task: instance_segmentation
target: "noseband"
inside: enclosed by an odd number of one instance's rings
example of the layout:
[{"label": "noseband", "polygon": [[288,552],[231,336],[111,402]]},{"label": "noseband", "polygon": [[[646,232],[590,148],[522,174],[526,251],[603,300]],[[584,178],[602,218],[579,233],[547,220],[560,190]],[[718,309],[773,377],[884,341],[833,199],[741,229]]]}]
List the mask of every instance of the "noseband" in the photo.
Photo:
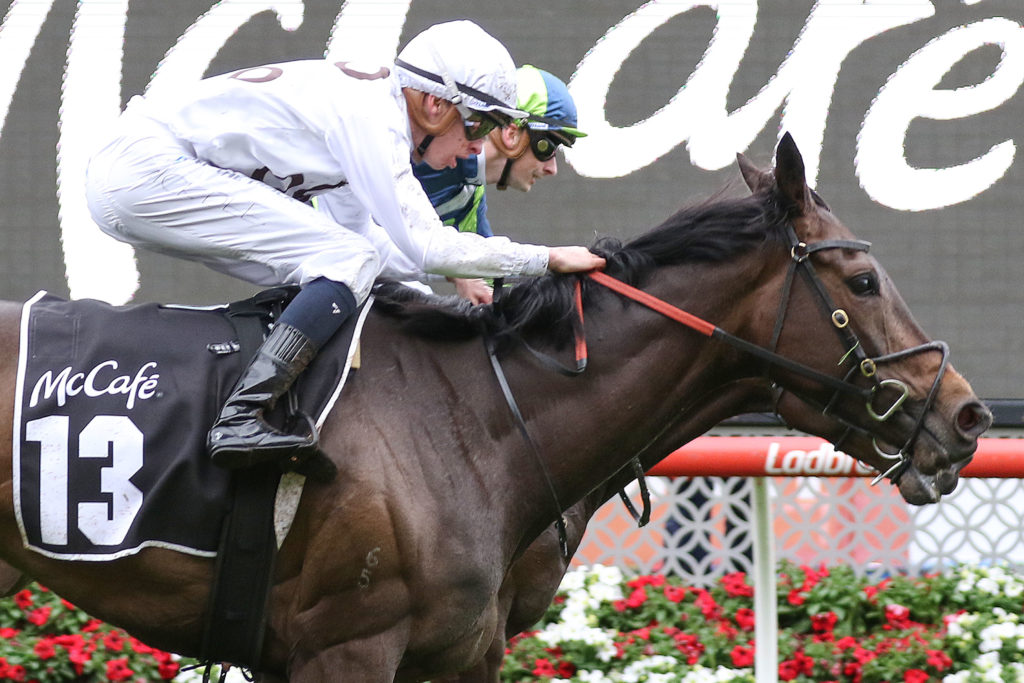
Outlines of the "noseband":
[{"label": "noseband", "polygon": [[[864,399],[867,414],[876,422],[885,422],[902,410],[911,389],[901,379],[878,379],[878,365],[895,362],[919,353],[937,351],[941,354],[941,362],[930,390],[907,440],[896,454],[887,453],[880,448],[875,437],[871,437],[876,453],[892,465],[873,480],[873,485],[887,476],[895,483],[910,464],[910,452],[924,426],[925,417],[933,405],[948,364],[948,345],[944,342],[934,341],[892,353],[869,357],[851,327],[848,313],[836,306],[815,270],[811,258],[817,252],[834,249],[868,252],[871,243],[861,240],[822,240],[808,244],[799,240],[791,224],[786,224],[791,258],[781,294],[771,341],[767,348],[755,345],[695,316],[600,272],[589,273],[588,277],[616,292],[648,307],[708,337],[718,339],[765,362],[769,368],[782,368],[833,389],[833,395],[824,406],[813,399],[794,393],[800,400],[810,405],[819,405],[823,414],[845,425],[848,431],[838,441],[844,441],[852,430],[870,435],[867,431],[850,423],[833,412],[833,407],[842,394]],[[845,350],[837,366],[852,362],[852,366],[842,378],[827,374],[779,354],[775,350],[781,335],[789,306],[793,282],[797,271],[806,280],[836,331]],[[883,390],[895,390],[898,395],[883,410],[876,410],[875,400]],[[870,386],[864,387],[854,383],[853,378],[858,374],[872,382]],[[782,389],[773,383],[777,399]]]}]

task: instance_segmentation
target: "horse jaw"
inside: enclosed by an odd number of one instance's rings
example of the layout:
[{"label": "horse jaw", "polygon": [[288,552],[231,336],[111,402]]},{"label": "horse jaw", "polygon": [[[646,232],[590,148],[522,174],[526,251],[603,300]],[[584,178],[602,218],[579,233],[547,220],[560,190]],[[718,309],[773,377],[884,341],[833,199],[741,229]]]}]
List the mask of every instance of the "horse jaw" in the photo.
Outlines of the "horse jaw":
[{"label": "horse jaw", "polygon": [[943,495],[948,495],[954,491],[959,481],[959,471],[969,460],[954,465],[930,475],[925,475],[911,465],[898,479],[897,487],[905,501],[910,504],[920,506],[939,502]]}]

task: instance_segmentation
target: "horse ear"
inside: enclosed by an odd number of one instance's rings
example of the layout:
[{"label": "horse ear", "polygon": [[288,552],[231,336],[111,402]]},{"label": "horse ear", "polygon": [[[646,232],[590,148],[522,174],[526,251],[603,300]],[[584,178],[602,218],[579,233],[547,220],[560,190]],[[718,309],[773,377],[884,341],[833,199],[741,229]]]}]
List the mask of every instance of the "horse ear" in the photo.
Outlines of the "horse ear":
[{"label": "horse ear", "polygon": [[776,150],[775,169],[774,173],[779,194],[784,201],[796,209],[799,213],[803,213],[810,199],[809,189],[806,183],[804,162],[792,136],[787,132],[782,137]]},{"label": "horse ear", "polygon": [[770,173],[760,170],[742,153],[737,153],[736,158],[742,176],[746,184],[753,194],[772,184],[774,179]]}]

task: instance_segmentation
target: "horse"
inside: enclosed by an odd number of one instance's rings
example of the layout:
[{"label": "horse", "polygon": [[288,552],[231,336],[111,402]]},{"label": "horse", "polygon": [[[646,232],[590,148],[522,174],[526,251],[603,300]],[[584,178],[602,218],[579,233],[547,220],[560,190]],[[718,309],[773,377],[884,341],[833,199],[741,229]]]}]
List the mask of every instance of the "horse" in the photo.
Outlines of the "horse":
[{"label": "horse", "polygon": [[[471,668],[445,678],[448,683],[496,683],[499,679],[507,641],[538,623],[553,600],[591,519],[601,507],[613,499],[638,476],[635,468],[626,466],[571,506],[563,516],[566,538],[561,540],[554,526],[547,528],[511,567],[499,591],[498,604],[504,623],[484,658]],[[705,409],[715,416],[720,414],[719,402],[726,404],[730,413],[771,413],[789,428],[815,434],[832,442],[838,450],[849,452],[880,473],[874,483],[886,478],[897,484],[904,473],[893,467],[892,448],[882,449],[870,432],[855,428],[844,420],[829,415],[827,410],[812,409],[796,395],[784,392],[765,375],[759,378],[745,378],[721,387],[712,395],[701,397]],[[708,423],[690,418],[661,435],[658,443],[649,443],[637,457],[641,471],[646,471],[678,447],[705,432]],[[759,170],[744,154],[737,154],[737,161],[743,179],[751,193],[771,194],[778,191],[773,173]],[[904,498],[912,504],[920,505],[937,502],[940,496],[953,490],[955,483],[947,480],[941,489],[937,481],[925,482],[919,470],[912,475],[920,479],[906,488]],[[965,427],[985,431],[992,419],[983,410],[974,415],[965,414]],[[560,543],[567,543],[568,553],[562,550]],[[639,524],[638,512],[630,510]],[[673,216],[663,227],[676,222]],[[970,424],[977,417],[978,424]]]},{"label": "horse", "polygon": [[[826,439],[840,429],[855,434],[846,452],[884,467],[909,503],[930,503],[952,490],[992,418],[965,380],[949,364],[945,346],[931,342],[915,322],[886,273],[805,181],[802,157],[788,134],[778,143],[774,172],[756,176],[757,190],[747,198],[714,200],[681,210],[662,225],[621,246],[609,240],[595,246],[608,260],[604,283],[590,277],[550,275],[515,285],[497,304],[467,309],[386,302],[374,307],[361,330],[362,361],[321,430],[320,447],[338,469],[333,481],[307,480],[291,527],[278,553],[260,662],[253,667],[263,681],[419,681],[450,675],[476,665],[505,633],[499,591],[517,560],[570,506],[610,479],[637,453],[663,453],[761,400],[767,385],[808,419]],[[7,443],[0,456],[0,559],[94,615],[161,649],[188,655],[198,654],[215,561],[154,547],[104,562],[64,562],[24,548],[15,517],[11,444],[21,306],[0,303],[0,417]],[[535,352],[558,355],[583,333],[589,365],[571,378],[538,365]],[[616,282],[637,285],[648,297],[672,304],[673,315],[655,313],[608,288]],[[503,396],[492,373],[498,366],[511,394]],[[881,455],[886,444],[894,444],[897,453]]]}]

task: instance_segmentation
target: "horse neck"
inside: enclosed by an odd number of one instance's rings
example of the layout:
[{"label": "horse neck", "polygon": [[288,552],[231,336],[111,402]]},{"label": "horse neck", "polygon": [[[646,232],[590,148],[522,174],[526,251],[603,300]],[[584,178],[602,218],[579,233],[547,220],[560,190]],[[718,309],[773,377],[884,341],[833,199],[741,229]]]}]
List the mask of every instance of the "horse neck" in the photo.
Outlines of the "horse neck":
[{"label": "horse neck", "polygon": [[[688,411],[686,419],[670,425],[634,456],[645,473],[671,453],[717,426],[722,420],[722,416],[732,416],[747,413],[773,412],[773,400],[769,383],[760,378],[746,378],[728,384],[711,394],[695,397],[691,403],[692,409]],[[637,478],[631,462],[586,496],[594,511]]]},{"label": "horse neck", "polygon": [[[609,293],[590,311],[585,312],[590,365],[581,376],[569,380],[532,366],[521,354],[509,366],[514,385],[532,387],[522,395],[523,411],[563,508],[584,497],[594,510],[632,477],[624,467],[638,453],[646,469],[676,448],[726,418],[766,403],[766,383],[759,377],[750,377],[752,364],[729,349],[636,304],[623,304]],[[710,321],[750,316],[742,311],[745,299],[760,296],[757,288],[751,288],[749,266],[677,268],[675,273],[663,273],[646,289],[672,304]],[[536,498],[541,516],[552,509],[544,485],[533,482],[533,489],[521,493]],[[671,286],[670,282],[695,283],[699,286]]]}]

